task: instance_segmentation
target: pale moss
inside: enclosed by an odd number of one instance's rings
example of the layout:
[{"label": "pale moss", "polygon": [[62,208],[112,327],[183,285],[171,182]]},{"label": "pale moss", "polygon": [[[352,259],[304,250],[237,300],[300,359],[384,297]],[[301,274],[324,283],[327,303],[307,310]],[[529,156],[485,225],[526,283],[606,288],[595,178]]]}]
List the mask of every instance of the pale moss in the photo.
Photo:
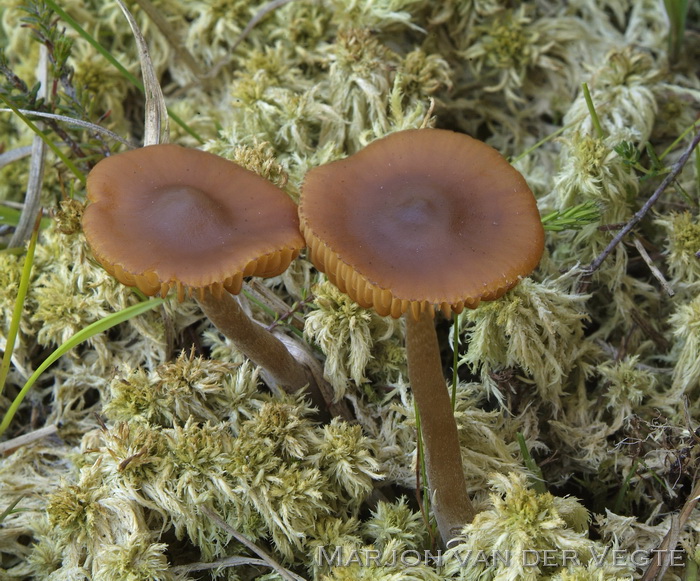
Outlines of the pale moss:
[{"label": "pale moss", "polygon": [[[20,255],[8,253],[0,253],[0,307],[1,311],[0,328],[0,335],[4,344],[6,335],[10,327],[11,322],[20,281],[24,264],[24,258]],[[30,312],[28,305],[25,303],[23,310],[23,315],[20,321],[20,329],[22,334],[28,334],[32,333],[32,326],[28,325],[27,316]]]},{"label": "pale moss", "polygon": [[372,545],[380,549],[389,545],[392,541],[397,542],[409,549],[418,550],[426,546],[428,539],[428,532],[425,525],[424,518],[420,511],[416,511],[409,507],[406,497],[402,497],[397,501],[392,503],[380,501],[372,512],[371,518],[364,522],[362,528],[364,536],[370,540]]},{"label": "pale moss", "polygon": [[418,6],[424,3],[424,0],[330,0],[329,5],[330,11],[334,15],[333,19],[340,28],[348,25],[369,30],[382,30],[404,27],[420,29],[417,25],[412,22],[412,12]]},{"label": "pale moss", "polygon": [[[15,510],[4,516],[0,530],[0,553],[2,557],[2,567],[0,575],[4,579],[29,579],[38,569],[45,577],[61,565],[60,560],[64,552],[64,543],[54,534],[46,519],[46,500],[60,485],[61,474],[67,474],[71,467],[67,448],[56,438],[45,438],[4,454],[0,466],[0,506],[3,511],[16,502]],[[48,537],[46,549],[40,557],[36,569],[31,560],[33,551],[27,543],[28,538],[37,539]]]},{"label": "pale moss", "polygon": [[[32,310],[28,320],[36,330],[36,340],[40,345],[57,347],[90,324],[137,302],[138,298],[132,290],[122,285],[100,268],[96,268],[89,257],[89,252],[82,234],[62,234],[55,227],[55,223],[44,232],[37,247],[33,272],[35,277],[28,295]],[[94,361],[105,369],[115,365],[115,356],[134,365],[159,362],[165,358],[166,340],[162,311],[155,310],[131,320],[128,332],[117,341],[112,341],[106,334],[98,334],[86,342],[92,348],[86,356],[90,362]],[[192,319],[186,308],[170,307],[172,326],[188,325]],[[140,343],[142,348],[127,347],[128,340]]]},{"label": "pale moss", "polygon": [[[606,508],[605,514],[596,515],[594,519],[602,541],[611,544],[614,548],[631,553],[635,551],[650,551],[659,547],[670,528],[673,515],[667,515],[659,519],[655,519],[656,525],[641,521],[635,516],[619,515]],[[691,517],[694,521],[696,517]]]},{"label": "pale moss", "polygon": [[[481,491],[492,473],[525,472],[520,456],[516,433],[524,432],[530,450],[545,450],[546,446],[530,435],[529,418],[520,416],[513,418],[500,409],[484,409],[487,404],[488,391],[480,384],[469,384],[459,383],[456,391],[455,414],[462,454],[462,461],[468,490],[472,495]],[[376,420],[380,425],[378,438],[385,444],[379,455],[388,482],[394,481],[408,488],[415,488],[416,438],[416,426],[414,401],[401,387],[380,411]]]},{"label": "pale moss", "polygon": [[90,452],[95,461],[89,470],[100,472],[95,495],[109,489],[119,500],[159,515],[165,529],[172,527],[178,539],[186,536],[209,558],[223,555],[230,537],[195,508],[204,504],[220,514],[231,526],[253,539],[269,535],[277,552],[289,559],[302,552],[314,529],[316,520],[332,513],[353,516],[359,505],[354,493],[367,494],[375,477],[376,461],[369,452],[374,446],[355,428],[337,423],[319,431],[306,417],[311,410],[304,404],[285,399],[268,402],[234,429],[228,422],[197,423],[192,417],[182,426],[163,428],[141,424],[120,424],[103,434],[100,450]]},{"label": "pale moss", "polygon": [[254,14],[256,7],[246,0],[193,1],[186,4],[188,17],[191,21],[185,31],[185,43],[188,49],[203,58],[205,65],[211,66],[217,63],[219,59],[226,57],[233,42],[238,38],[246,24]]},{"label": "pale moss", "polygon": [[220,361],[232,364],[240,364],[245,363],[246,359],[229,339],[225,337],[212,325],[208,325],[202,332],[201,336],[203,345],[208,348],[211,358]]},{"label": "pale moss", "polygon": [[[363,429],[336,422],[320,428],[310,420],[308,407],[294,398],[263,396],[256,385],[257,371],[203,320],[195,303],[173,301],[80,346],[45,373],[30,395],[34,417],[19,415],[13,430],[28,430],[37,421],[62,422],[62,440],[14,452],[0,464],[0,509],[22,494],[21,511],[7,516],[1,533],[3,579],[167,578],[165,553],[182,547],[197,560],[241,553],[241,547],[197,509],[205,505],[299,573],[315,579],[446,579],[437,564],[387,565],[392,550],[421,549],[428,533],[420,513],[400,502],[378,504],[370,517],[360,505],[381,472],[389,492],[415,489],[415,429],[400,324],[348,310],[334,297],[328,310],[310,308],[319,321],[314,337],[329,331],[326,359]],[[297,194],[307,169],[340,158],[392,130],[436,124],[484,138],[506,155],[515,155],[565,125],[561,140],[546,143],[519,164],[545,211],[595,199],[605,224],[627,220],[659,180],[640,180],[613,150],[622,138],[641,150],[648,138],[659,153],[693,122],[700,84],[692,66],[698,39],[686,34],[687,55],[666,71],[664,4],[655,0],[543,2],[520,8],[501,0],[432,3],[422,0],[289,2],[270,11],[232,51],[242,29],[266,2],[156,0],[156,7],[192,54],[202,76],[196,78],[142,10],[133,6],[170,106],[206,140],[206,148],[236,160]],[[614,443],[648,433],[643,450],[647,470],[629,482],[640,518],[607,515],[596,521],[596,530],[611,547],[653,549],[668,531],[671,519],[659,516],[677,507],[683,487],[673,487],[690,435],[678,427],[652,428],[654,408],[685,426],[680,392],[697,393],[694,248],[678,249],[694,222],[668,191],[657,205],[659,229],[640,223],[639,237],[664,250],[677,306],[658,293],[636,255],[621,244],[591,281],[589,300],[572,290],[574,275],[553,284],[557,271],[590,261],[614,235],[595,224],[578,233],[547,234],[551,251],[539,267],[543,282],[526,281],[501,301],[469,313],[471,362],[486,384],[458,384],[456,414],[470,490],[481,507],[487,473],[524,473],[515,433],[523,432],[529,450],[551,454],[542,465],[548,484],[586,487],[591,496],[620,484],[636,459]],[[9,384],[19,383],[57,343],[91,321],[140,300],[91,263],[79,242],[50,230],[42,234]],[[589,542],[580,531],[588,515],[578,505],[527,490],[522,476],[500,477],[476,540],[513,542],[528,506],[543,516],[522,527],[546,548]],[[110,109],[109,127],[140,136],[140,97],[67,25],[75,41],[71,66],[95,116]],[[66,0],[61,5],[135,75],[139,73],[133,37],[115,0]],[[38,52],[14,0],[2,11],[3,39],[13,70],[30,82],[34,79]],[[304,300],[318,274],[301,258],[273,290],[302,303],[299,316],[310,307]],[[371,561],[372,552],[341,567],[318,566],[312,556],[321,545],[383,552],[383,566]],[[586,565],[542,571],[540,578],[561,581],[626,578],[626,571]],[[22,259],[1,256],[3,320],[10,314]],[[3,169],[0,197],[21,203],[26,181],[27,161]],[[72,186],[50,156],[43,202],[50,208]],[[7,150],[30,142],[31,135],[16,118],[3,113],[0,129]],[[171,347],[187,349],[204,332],[203,346],[218,362],[185,357],[169,363]],[[606,136],[594,137],[589,113],[579,90],[587,80]],[[244,567],[212,573],[218,577],[274,579],[277,574]],[[476,568],[454,574],[505,578],[513,572]],[[691,167],[678,180],[692,200],[697,194]],[[171,139],[193,146],[196,141],[173,123]],[[514,417],[487,400],[487,394],[502,394]],[[95,414],[104,403],[108,428],[95,430]],[[683,530],[680,539],[691,550],[698,542]],[[669,353],[662,346],[673,332],[675,343]],[[41,512],[58,517],[50,528]],[[339,319],[354,316],[354,328]],[[81,455],[69,447],[80,440]],[[690,403],[691,424],[698,414]]]},{"label": "pale moss", "polygon": [[[576,499],[557,497],[549,493],[539,494],[527,487],[527,481],[524,475],[509,475],[495,475],[491,482],[490,508],[478,513],[473,522],[465,526],[458,542],[452,545],[445,555],[445,573],[460,580],[495,579],[504,581],[515,580],[535,580],[548,571],[537,565],[527,566],[526,551],[552,551],[555,559],[561,560],[565,550],[582,562],[587,562],[596,548],[602,552],[602,546],[587,538],[588,512]],[[503,563],[492,555],[496,553],[509,556],[509,563]],[[468,555],[477,555],[481,553],[487,556],[484,560],[473,558],[469,560]]]},{"label": "pale moss", "polygon": [[[197,82],[196,86],[188,85],[186,89],[187,99],[178,99],[168,105],[170,112],[183,120],[189,130],[195,132],[199,139],[193,137],[193,135],[179,124],[171,121],[170,126],[170,142],[184,146],[206,149],[209,142],[216,137],[223,120],[227,113],[216,108],[217,101],[225,98],[219,94],[220,88],[215,88],[207,79]],[[204,145],[199,141],[204,139]]]},{"label": "pale moss", "polygon": [[373,310],[363,308],[328,282],[323,282],[313,288],[315,306],[319,307],[305,316],[305,336],[319,346],[326,357],[324,365],[324,374],[333,386],[337,398],[343,397],[348,390],[350,380],[359,386],[368,382],[366,371],[371,360],[376,345],[388,342],[395,333],[398,325],[396,321],[378,316]]},{"label": "pale moss", "polygon": [[[87,28],[92,35],[108,44],[115,55],[119,55],[120,62],[124,63],[134,75],[138,77],[140,73],[138,66],[138,50],[131,30],[125,19],[121,8],[116,0],[91,0],[92,6],[89,11],[82,0],[69,0],[69,5],[63,6],[65,10],[77,17],[84,16],[82,21],[91,24]],[[165,38],[143,10],[133,10],[133,15],[144,37],[148,39],[148,48],[150,57],[157,74],[161,74],[168,66],[174,53],[172,48]],[[182,15],[182,3],[175,0],[159,0],[158,4],[165,13],[176,17]]]},{"label": "pale moss", "polygon": [[23,26],[22,19],[28,14],[19,8],[25,5],[24,0],[9,0],[3,3],[3,9],[0,13],[0,20],[2,27],[2,32],[0,36],[6,55],[12,58],[12,71],[21,78],[35,79],[36,68],[39,60],[39,45],[31,40],[31,35],[18,33]]},{"label": "pale moss", "polygon": [[72,543],[77,547],[89,544],[92,539],[100,538],[107,539],[112,537],[112,525],[109,521],[109,510],[100,502],[109,496],[108,487],[99,481],[99,473],[94,466],[81,471],[81,476],[79,484],[65,486],[49,496],[47,504],[47,513],[50,524],[58,529]]},{"label": "pale moss", "polygon": [[[37,304],[30,320],[38,326],[37,341],[43,346],[56,346],[65,342],[79,330],[108,315],[110,311],[98,295],[81,285],[81,272],[66,268],[40,273],[32,289],[32,297]],[[103,342],[103,338],[98,338],[96,342]]]},{"label": "pale moss", "polygon": [[329,424],[322,427],[321,439],[314,454],[307,457],[307,460],[326,474],[330,481],[338,490],[338,498],[346,497],[350,503],[358,508],[372,490],[375,481],[381,480],[382,476],[376,457],[377,453],[378,443],[363,435],[360,425],[351,425],[336,418]]},{"label": "pale moss", "polygon": [[639,355],[634,355],[618,361],[607,361],[599,364],[596,368],[604,383],[603,396],[606,403],[606,407],[612,415],[613,419],[611,423],[614,430],[631,421],[634,412],[638,413],[639,407],[645,398],[653,397],[657,388],[658,382],[656,375],[651,371],[639,365]]},{"label": "pale moss", "polygon": [[79,443],[84,433],[95,428],[95,414],[100,412],[103,401],[108,391],[109,378],[105,376],[102,370],[89,361],[74,361],[67,359],[56,363],[51,372],[54,380],[45,387],[34,386],[34,397],[50,397],[54,403],[46,412],[45,421],[47,425],[54,424],[59,425],[61,438],[66,444],[73,445]]},{"label": "pale moss", "polygon": [[[601,210],[601,224],[614,224],[627,222],[637,208],[634,202],[640,190],[640,181],[630,167],[613,149],[623,140],[641,149],[649,137],[656,118],[657,105],[654,92],[662,77],[661,70],[646,52],[625,48],[612,51],[589,83],[594,106],[603,130],[603,137],[595,135],[590,112],[581,91],[562,121],[568,129],[562,138],[564,145],[560,154],[560,169],[554,180],[552,193],[543,198],[542,203],[559,210],[590,200],[596,202]],[[611,240],[613,234],[598,230],[599,224],[592,224],[577,232],[557,235],[553,258],[559,262],[588,264],[593,261]],[[630,311],[618,303],[631,296],[620,287],[625,283],[633,293],[641,289],[642,281],[625,281],[627,266],[627,253],[623,245],[618,245],[611,255],[595,274],[595,280],[607,285],[614,294],[614,299],[608,303],[618,305],[618,312],[612,314],[611,328],[619,325],[618,319]]]},{"label": "pale moss", "polygon": [[512,417],[501,409],[492,410],[486,409],[487,403],[486,398],[489,391],[480,384],[459,384],[456,391],[455,414],[462,453],[462,462],[468,489],[473,494],[484,490],[485,484],[493,473],[506,473],[525,472],[520,455],[517,439],[517,432],[524,432],[529,450],[533,452],[537,450],[546,450],[546,445],[530,436],[526,417]]},{"label": "pale moss", "polygon": [[96,120],[108,114],[105,126],[121,135],[128,135],[130,126],[125,117],[125,104],[128,100],[129,93],[133,88],[126,78],[110,63],[100,55],[88,43],[76,42],[71,53],[71,64],[74,70],[73,84],[80,87],[85,94],[91,95],[89,112]]},{"label": "pale moss", "polygon": [[27,557],[27,564],[35,578],[42,580],[47,579],[62,567],[63,562],[64,542],[55,532],[49,524],[47,518],[43,517],[40,520],[41,524],[37,523],[34,533],[35,543],[31,552]]},{"label": "pale moss", "polygon": [[686,393],[697,389],[700,378],[700,359],[698,355],[700,351],[700,295],[683,304],[678,305],[675,311],[669,318],[669,322],[675,340],[674,349],[673,387]]},{"label": "pale moss", "polygon": [[388,391],[380,402],[367,402],[365,399],[348,392],[347,398],[352,402],[357,420],[367,434],[379,443],[377,457],[386,485],[394,484],[413,490],[416,484],[415,475],[416,431],[413,402],[407,384],[399,382]]},{"label": "pale moss", "polygon": [[[657,103],[654,91],[663,78],[664,72],[661,65],[655,62],[650,52],[636,49],[631,46],[612,49],[600,62],[604,63],[595,71],[589,82],[590,93],[605,136],[606,144],[615,145],[623,140],[642,145],[649,138],[657,113]],[[582,92],[574,102],[564,118],[564,124],[574,124],[576,130],[586,134],[593,134],[594,130],[590,114]]]},{"label": "pale moss", "polygon": [[289,177],[283,166],[278,161],[274,151],[269,142],[263,142],[248,146],[233,146],[221,140],[213,140],[207,143],[206,150],[228,159],[268,180],[280,188],[284,188],[288,181]]},{"label": "pale moss", "polygon": [[482,88],[486,93],[503,92],[507,104],[512,107],[525,105],[524,93],[536,91],[538,82],[550,86],[555,83],[560,91],[570,92],[572,84],[568,72],[575,57],[571,49],[586,37],[585,30],[577,20],[560,16],[556,18],[540,17],[532,6],[523,5],[516,9],[506,9],[481,20],[470,30],[471,44],[462,54],[467,61],[474,76],[490,83]]},{"label": "pale moss", "polygon": [[253,76],[239,80],[236,84],[232,94],[231,120],[225,125],[230,127],[231,142],[249,145],[263,141],[271,143],[280,156],[311,153],[319,136],[321,123],[338,124],[342,122],[337,113],[329,106],[320,101],[317,88],[299,92],[284,86],[271,85],[267,87],[259,87],[257,78]]},{"label": "pale moss", "polygon": [[146,579],[153,581],[174,581],[175,577],[168,569],[168,561],[165,552],[168,546],[164,543],[152,543],[150,534],[140,534],[136,533],[128,536],[118,544],[106,544],[95,556],[94,577],[106,581],[142,581]]},{"label": "pale moss", "polygon": [[571,398],[564,412],[559,415],[559,419],[553,419],[548,422],[551,432],[551,440],[557,443],[555,448],[558,453],[566,457],[565,466],[570,469],[582,470],[586,473],[597,473],[605,463],[611,459],[611,452],[607,441],[615,432],[606,419],[602,419],[594,415],[595,403],[590,401],[578,391],[575,396]]},{"label": "pale moss", "polygon": [[607,562],[600,564],[593,562],[587,566],[582,565],[578,566],[573,566],[559,572],[551,577],[546,577],[550,581],[632,581],[634,577],[630,567],[626,572],[621,566],[610,566]]},{"label": "pale moss", "polygon": [[227,417],[236,425],[245,418],[249,417],[264,403],[258,391],[258,371],[248,361],[240,366],[202,358],[182,352],[176,361],[159,366],[152,373],[141,369],[129,370],[110,381],[110,392],[103,410],[106,417],[113,421],[138,421],[170,427],[177,423],[184,424],[190,417],[202,421],[219,421]]},{"label": "pale moss", "polygon": [[85,207],[84,203],[74,198],[70,198],[65,200],[61,200],[53,213],[53,217],[55,220],[55,227],[57,231],[64,235],[71,235],[78,234],[82,229],[81,222]]},{"label": "pale moss", "polygon": [[[386,98],[392,87],[392,69],[397,66],[399,59],[398,55],[380,42],[368,29],[357,28],[339,30],[337,42],[329,56],[329,66],[327,83],[329,105],[344,121],[343,125],[338,125],[334,133],[328,136],[333,141],[344,144],[347,152],[352,153],[366,143],[363,134],[370,131],[373,136],[380,136],[388,132],[389,127],[387,115]],[[371,126],[367,126],[367,120],[371,120]]]},{"label": "pale moss", "polygon": [[[602,214],[601,219],[603,223],[615,223],[630,217],[629,203],[637,193],[639,186],[636,178],[629,167],[625,165],[616,153],[600,139],[583,133],[574,133],[567,138],[561,155],[562,165],[554,183],[553,201],[554,208],[563,209],[582,202],[593,201],[600,205]],[[584,231],[587,241],[595,231],[590,228]]]},{"label": "pale moss", "polygon": [[[372,348],[372,356],[367,364],[366,373],[368,377],[371,377],[375,384],[382,386],[387,385],[393,386],[401,383],[407,381],[406,353],[405,342],[403,335],[397,331],[388,339],[375,342]],[[367,386],[365,392],[369,391]]]},{"label": "pale moss", "polygon": [[264,36],[268,44],[274,44],[281,40],[290,47],[294,47],[297,55],[303,60],[314,60],[313,48],[324,42],[328,41],[330,31],[335,29],[331,23],[334,14],[328,8],[326,3],[291,2],[279,7],[270,15],[271,25]]},{"label": "pale moss", "polygon": [[400,89],[404,94],[425,98],[441,91],[452,88],[452,75],[448,61],[438,54],[428,53],[421,49],[415,49],[405,55],[398,69]]},{"label": "pale moss", "polygon": [[588,316],[584,309],[587,296],[567,291],[565,286],[567,276],[538,282],[527,278],[498,301],[483,303],[476,309],[465,311],[464,319],[467,323],[468,349],[460,359],[460,364],[467,364],[481,375],[482,380],[492,394],[501,399],[492,375],[497,370],[512,367],[521,368],[534,382],[534,387],[540,398],[557,408],[569,373],[577,366],[585,362],[585,357],[591,353],[592,347],[586,343],[584,336],[584,324]]},{"label": "pale moss", "polygon": [[320,517],[314,528],[314,540],[309,542],[309,548],[315,545],[320,546],[362,545],[360,535],[361,523],[358,519],[353,517],[347,518],[340,518],[332,516]]},{"label": "pale moss", "polygon": [[700,260],[697,255],[700,250],[700,222],[697,216],[693,216],[690,212],[686,211],[658,217],[656,223],[663,228],[666,234],[665,247],[666,260],[671,277],[670,283],[675,287],[690,287],[691,293],[696,284],[700,282]]},{"label": "pale moss", "polygon": [[87,433],[81,443],[83,453],[81,474],[92,469],[101,471],[101,480],[111,483],[115,483],[139,502],[141,487],[155,484],[155,477],[165,469],[165,439],[161,431],[156,428],[136,423],[132,424],[123,422],[114,425],[111,429]]}]

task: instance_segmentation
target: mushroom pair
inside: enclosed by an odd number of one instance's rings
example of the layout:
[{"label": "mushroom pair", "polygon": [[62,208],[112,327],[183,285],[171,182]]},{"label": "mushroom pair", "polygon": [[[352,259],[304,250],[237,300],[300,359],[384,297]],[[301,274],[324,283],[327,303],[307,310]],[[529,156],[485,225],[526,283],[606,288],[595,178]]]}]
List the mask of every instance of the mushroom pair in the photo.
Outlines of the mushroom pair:
[{"label": "mushroom pair", "polygon": [[[360,305],[397,318],[405,314],[409,379],[420,415],[429,487],[440,535],[446,544],[475,513],[467,494],[455,421],[443,374],[433,318],[436,307],[446,315],[498,298],[538,265],[545,237],[534,199],[522,176],[494,149],[467,136],[444,130],[423,129],[398,132],[374,142],[354,156],[313,169],[305,177],[300,208],[301,228],[315,266]],[[275,276],[283,272],[304,246],[295,205],[285,193],[255,174],[213,154],[172,145],[155,145],[105,158],[90,173],[87,184],[89,203],[82,220],[86,237],[98,261],[123,284],[137,287],[147,295],[164,294],[173,286],[181,299],[193,293],[209,318],[251,360],[267,370],[275,382],[290,392],[316,385],[309,371],[293,357],[279,340],[248,319],[230,293],[239,293],[244,276]],[[324,403],[317,389],[311,391],[312,400],[323,409]]]},{"label": "mushroom pair", "polygon": [[496,150],[463,134],[434,129],[400,131],[376,141],[350,157],[312,169],[304,179],[299,210],[301,227],[313,263],[329,280],[363,307],[375,309],[380,315],[405,316],[409,381],[419,413],[428,482],[438,529],[445,544],[475,515],[467,493],[457,429],[443,372],[433,317],[436,307],[447,316],[478,305],[480,301],[497,299],[537,266],[544,248],[544,232],[534,198],[523,177]]},{"label": "mushroom pair", "polygon": [[325,404],[309,370],[294,358],[277,338],[247,317],[230,293],[238,294],[245,276],[271,277],[281,274],[305,245],[300,233],[296,205],[285,193],[263,178],[225,159],[203,151],[168,144],[149,146],[111,156],[100,161],[87,177],[88,204],[83,217],[83,229],[94,255],[107,271],[125,285],[136,287],[147,295],[165,294],[174,287],[181,301],[185,295],[194,295],[207,317],[248,358],[266,370],[274,382],[288,392],[300,391],[308,385],[315,405],[325,411]]}]

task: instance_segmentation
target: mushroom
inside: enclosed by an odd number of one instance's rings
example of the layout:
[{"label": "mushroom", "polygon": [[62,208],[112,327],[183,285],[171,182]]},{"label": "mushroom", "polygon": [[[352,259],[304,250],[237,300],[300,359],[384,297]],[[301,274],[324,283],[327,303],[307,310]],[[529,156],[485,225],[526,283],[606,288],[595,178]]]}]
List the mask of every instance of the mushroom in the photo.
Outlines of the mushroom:
[{"label": "mushroom", "polygon": [[147,295],[165,295],[173,287],[181,301],[187,295],[194,295],[207,317],[245,355],[268,372],[274,382],[287,391],[295,392],[310,384],[314,404],[323,406],[322,398],[313,391],[315,384],[307,369],[292,356],[278,339],[248,318],[231,294],[239,293],[245,276],[271,277],[281,274],[305,245],[299,231],[296,205],[285,193],[261,177],[227,160],[203,151],[166,144],[149,146],[111,156],[100,161],[89,174],[87,182],[88,204],[83,217],[84,233],[94,255],[107,271],[125,285],[136,287]]},{"label": "mushroom", "polygon": [[409,380],[420,416],[426,468],[434,513],[443,542],[447,543],[475,514],[467,493],[457,429],[443,371],[433,319],[436,307],[447,316],[478,305],[481,300],[496,300],[538,265],[544,246],[544,232],[533,195],[522,176],[495,149],[465,135],[436,128],[400,131],[376,141],[350,157],[312,169],[304,179],[299,210],[301,230],[307,242],[311,261],[331,282],[362,306],[396,318],[405,314]]}]

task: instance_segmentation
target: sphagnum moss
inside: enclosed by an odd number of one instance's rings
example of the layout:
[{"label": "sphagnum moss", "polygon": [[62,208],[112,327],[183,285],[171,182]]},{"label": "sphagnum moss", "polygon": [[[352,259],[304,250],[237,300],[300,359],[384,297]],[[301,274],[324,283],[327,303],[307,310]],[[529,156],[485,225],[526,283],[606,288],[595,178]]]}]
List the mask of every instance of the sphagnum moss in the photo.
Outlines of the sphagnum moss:
[{"label": "sphagnum moss", "polygon": [[[296,194],[308,168],[346,156],[387,131],[434,124],[482,137],[506,155],[518,156],[544,138],[551,138],[518,162],[545,213],[594,199],[602,220],[581,230],[547,235],[550,254],[530,281],[506,298],[502,312],[477,311],[462,319],[456,409],[461,438],[480,443],[465,459],[472,489],[482,488],[493,472],[494,497],[476,499],[483,511],[479,531],[467,539],[512,542],[523,529],[545,550],[618,548],[627,554],[657,548],[692,488],[697,454],[697,299],[697,164],[688,166],[634,233],[677,294],[668,299],[632,245],[619,245],[584,290],[576,285],[576,266],[588,264],[651,193],[686,141],[673,142],[695,122],[698,105],[697,36],[687,32],[680,55],[667,53],[668,22],[662,2],[535,2],[522,9],[502,0],[438,3],[420,0],[289,2],[264,15],[241,43],[239,36],[263,2],[158,2],[175,44],[140,11],[136,12],[170,105],[206,142],[205,148],[241,163]],[[455,562],[390,564],[394,554],[429,547],[429,530],[415,502],[415,430],[399,329],[349,311],[320,288],[318,300],[299,307],[338,393],[351,402],[360,427],[337,423],[315,427],[303,402],[269,396],[257,384],[257,370],[202,322],[193,305],[171,303],[80,347],[45,373],[12,429],[25,432],[46,422],[60,424],[59,435],[8,452],[0,465],[0,510],[21,501],[2,522],[0,576],[9,579],[166,579],[187,577],[165,569],[178,560],[241,554],[239,545],[196,510],[199,503],[211,508],[306,579],[403,579],[506,578],[518,570],[487,562],[470,568]],[[80,234],[43,230],[5,396],[9,398],[57,343],[96,318],[139,300],[85,260]],[[56,107],[78,113],[72,94],[89,96],[80,116],[103,123],[136,142],[141,134],[138,91],[68,26],[51,14],[55,29],[74,40],[69,62],[75,72],[70,79],[51,79]],[[7,71],[33,86],[40,52],[16,0],[2,12],[0,91],[31,109],[34,103]],[[59,5],[130,70],[138,59],[132,36],[116,2],[66,0]],[[631,578],[631,569],[593,562],[524,570],[522,576],[561,581]],[[82,198],[82,187],[50,156],[45,170],[44,205],[53,210],[61,197]],[[304,260],[269,287],[291,303],[320,281]],[[4,252],[0,259],[2,337],[7,329],[22,258]],[[21,160],[2,169],[0,198],[22,203],[28,164]],[[515,436],[521,431],[551,493],[538,496],[528,487]],[[2,112],[0,136],[5,152],[31,142],[33,137],[18,119]],[[53,141],[77,144],[93,160],[111,145],[66,125],[70,141],[48,130]],[[590,527],[601,540],[593,543],[564,507],[582,505],[598,514]],[[696,557],[697,510],[679,528],[680,547]],[[388,498],[366,511],[362,501],[378,483],[386,494],[405,493],[405,503]],[[579,86],[587,81],[604,135],[597,135]],[[348,563],[318,563],[315,554],[341,546]],[[229,578],[267,578],[264,570],[244,565]],[[190,356],[190,346],[200,338],[203,353],[226,364]],[[178,126],[172,140],[192,146],[198,141]],[[698,7],[690,5],[687,26],[697,29]],[[194,72],[180,57],[184,44],[196,63]],[[104,411],[105,428],[98,428],[94,412]],[[568,492],[586,499],[579,503],[563,498]]]}]

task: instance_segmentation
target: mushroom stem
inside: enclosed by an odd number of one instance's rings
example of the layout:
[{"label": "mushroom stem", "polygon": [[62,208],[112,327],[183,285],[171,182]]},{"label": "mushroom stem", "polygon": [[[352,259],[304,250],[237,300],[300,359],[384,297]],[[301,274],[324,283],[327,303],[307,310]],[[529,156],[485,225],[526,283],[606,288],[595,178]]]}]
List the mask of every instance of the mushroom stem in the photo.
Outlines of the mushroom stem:
[{"label": "mushroom stem", "polygon": [[456,424],[442,369],[436,331],[431,313],[423,311],[416,320],[409,311],[406,315],[406,341],[409,379],[421,421],[421,431],[427,477],[432,499],[432,507],[442,539],[445,544],[460,532],[463,526],[473,520],[475,511],[467,493]]},{"label": "mushroom stem", "polygon": [[321,414],[327,414],[326,403],[310,371],[293,357],[281,341],[248,317],[232,295],[224,291],[220,299],[207,291],[197,299],[202,311],[217,328],[222,333],[251,361],[265,370],[276,384],[288,393],[295,393],[307,388],[313,404],[318,408]]}]

